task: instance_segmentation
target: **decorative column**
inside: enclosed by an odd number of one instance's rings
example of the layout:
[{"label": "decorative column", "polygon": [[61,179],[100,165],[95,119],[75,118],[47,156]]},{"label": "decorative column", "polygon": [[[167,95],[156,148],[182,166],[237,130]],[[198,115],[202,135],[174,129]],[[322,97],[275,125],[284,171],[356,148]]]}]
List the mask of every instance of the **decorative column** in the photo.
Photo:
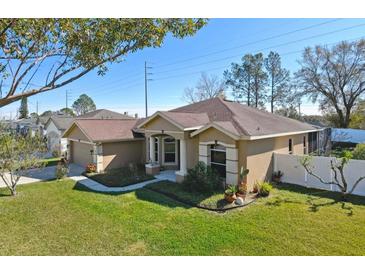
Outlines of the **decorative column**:
[{"label": "decorative column", "polygon": [[100,144],[93,146],[93,161],[95,165],[96,163],[97,172],[101,172],[104,171],[103,162],[103,154],[102,145]]},{"label": "decorative column", "polygon": [[238,182],[239,177],[238,158],[238,149],[236,148],[226,147],[226,183],[232,185],[237,184]]},{"label": "decorative column", "polygon": [[149,144],[149,163],[146,163],[145,167],[146,169],[146,173],[150,175],[155,175],[159,173],[160,171],[160,166],[159,164],[155,162],[155,139],[154,137],[150,137]]},{"label": "decorative column", "polygon": [[205,163],[207,165],[211,164],[210,163],[209,150],[209,145],[203,144],[200,143],[199,146],[199,161],[201,161]]},{"label": "decorative column", "polygon": [[182,182],[187,173],[187,159],[186,154],[187,156],[186,149],[186,140],[184,139],[179,139],[180,147],[180,170],[176,172],[176,181],[178,182]]},{"label": "decorative column", "polygon": [[155,138],[151,136],[150,139],[149,143],[150,147],[149,148],[150,156],[149,158],[151,163],[152,163],[156,162],[154,161],[155,149]]}]

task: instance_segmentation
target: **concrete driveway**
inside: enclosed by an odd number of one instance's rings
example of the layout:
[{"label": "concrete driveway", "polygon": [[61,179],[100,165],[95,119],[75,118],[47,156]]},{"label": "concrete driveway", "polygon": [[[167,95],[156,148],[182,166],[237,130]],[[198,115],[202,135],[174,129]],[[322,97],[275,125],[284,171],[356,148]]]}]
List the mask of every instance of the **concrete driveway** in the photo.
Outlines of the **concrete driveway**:
[{"label": "concrete driveway", "polygon": [[[18,183],[19,184],[24,184],[37,182],[51,180],[55,178],[55,176],[56,166],[49,166],[51,167],[47,167],[40,169],[32,169],[28,171],[26,175],[21,177]],[[68,177],[76,176],[80,176],[81,174],[85,169],[82,167],[75,164],[71,164],[69,165],[70,171]],[[2,179],[0,177],[0,187],[6,187],[6,186]]]}]

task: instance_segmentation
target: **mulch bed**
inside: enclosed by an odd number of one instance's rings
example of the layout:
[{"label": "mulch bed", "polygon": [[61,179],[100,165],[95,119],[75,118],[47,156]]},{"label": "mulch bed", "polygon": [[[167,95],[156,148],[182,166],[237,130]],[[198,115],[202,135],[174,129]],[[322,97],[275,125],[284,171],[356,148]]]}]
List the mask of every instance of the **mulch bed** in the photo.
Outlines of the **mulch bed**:
[{"label": "mulch bed", "polygon": [[223,199],[219,201],[216,203],[206,204],[208,203],[193,203],[193,202],[186,199],[181,198],[181,197],[170,192],[169,192],[159,189],[152,188],[148,185],[144,187],[151,191],[161,194],[179,202],[186,205],[197,208],[216,212],[223,213],[229,210],[240,208],[241,208],[248,205],[252,203],[257,199],[257,195],[253,193],[249,194],[244,201],[244,205],[236,205],[234,202],[230,204]]}]

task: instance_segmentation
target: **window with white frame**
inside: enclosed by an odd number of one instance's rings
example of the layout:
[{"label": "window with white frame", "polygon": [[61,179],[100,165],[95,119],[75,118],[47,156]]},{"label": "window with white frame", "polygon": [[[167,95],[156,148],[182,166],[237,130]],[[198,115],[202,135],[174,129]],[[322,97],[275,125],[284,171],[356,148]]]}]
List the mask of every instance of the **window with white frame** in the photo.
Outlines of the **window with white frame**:
[{"label": "window with white frame", "polygon": [[210,162],[212,169],[216,170],[218,173],[222,178],[226,178],[226,149],[224,146],[218,145],[211,145],[210,148],[210,154],[211,160]]},{"label": "window with white frame", "polygon": [[175,139],[171,137],[167,137],[163,139],[163,149],[164,147],[163,156],[163,162],[166,164],[175,164],[176,162],[176,148],[177,148]]}]

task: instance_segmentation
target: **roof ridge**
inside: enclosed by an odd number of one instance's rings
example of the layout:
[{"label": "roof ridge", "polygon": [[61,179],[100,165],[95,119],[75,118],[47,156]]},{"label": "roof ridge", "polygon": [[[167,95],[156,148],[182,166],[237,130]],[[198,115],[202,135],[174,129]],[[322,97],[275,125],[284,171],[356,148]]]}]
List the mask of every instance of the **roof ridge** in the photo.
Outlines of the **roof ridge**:
[{"label": "roof ridge", "polygon": [[[247,135],[249,135],[248,134],[247,130],[242,127],[237,121],[235,117],[236,116],[234,112],[231,109],[227,103],[227,101],[223,98],[219,97],[215,97],[218,98],[220,102],[224,105],[226,109],[228,109],[232,116],[232,123],[234,127]],[[235,102],[229,101],[230,103],[234,103]]]}]

